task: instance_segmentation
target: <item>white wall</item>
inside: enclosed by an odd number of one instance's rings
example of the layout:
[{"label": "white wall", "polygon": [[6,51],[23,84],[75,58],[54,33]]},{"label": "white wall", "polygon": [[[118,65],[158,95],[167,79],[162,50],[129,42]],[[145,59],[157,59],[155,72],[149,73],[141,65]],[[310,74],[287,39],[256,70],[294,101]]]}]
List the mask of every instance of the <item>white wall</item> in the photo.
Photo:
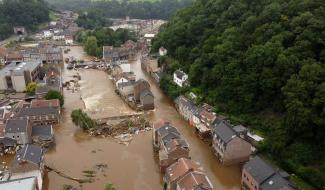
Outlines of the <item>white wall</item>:
[{"label": "white wall", "polygon": [[26,88],[25,79],[23,75],[21,76],[12,76],[13,88],[18,92],[22,92],[26,90]]}]

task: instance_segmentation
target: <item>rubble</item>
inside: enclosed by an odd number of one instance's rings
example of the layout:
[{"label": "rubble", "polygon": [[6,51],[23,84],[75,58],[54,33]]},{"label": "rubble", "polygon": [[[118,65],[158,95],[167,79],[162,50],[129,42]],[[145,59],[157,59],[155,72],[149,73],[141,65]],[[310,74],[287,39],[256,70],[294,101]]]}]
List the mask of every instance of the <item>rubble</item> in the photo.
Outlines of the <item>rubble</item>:
[{"label": "rubble", "polygon": [[139,117],[135,117],[124,119],[116,124],[108,123],[105,125],[99,126],[95,128],[89,129],[88,132],[90,136],[100,136],[104,138],[107,137],[113,137],[117,142],[121,144],[128,145],[132,140],[134,135],[136,135],[140,133],[141,132],[150,131],[152,128],[149,122],[146,118],[138,116]]}]

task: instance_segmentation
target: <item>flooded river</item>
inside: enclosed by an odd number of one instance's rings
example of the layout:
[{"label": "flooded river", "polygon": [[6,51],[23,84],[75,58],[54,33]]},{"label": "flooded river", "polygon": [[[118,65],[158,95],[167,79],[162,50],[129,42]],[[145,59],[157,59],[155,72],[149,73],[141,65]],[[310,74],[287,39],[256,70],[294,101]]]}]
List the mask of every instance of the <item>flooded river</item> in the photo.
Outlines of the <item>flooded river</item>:
[{"label": "flooded river", "polygon": [[[65,102],[61,124],[55,128],[55,134],[56,146],[46,153],[46,164],[66,173],[72,177],[83,178],[83,171],[88,170],[92,170],[96,171],[95,180],[93,183],[87,183],[83,184],[83,189],[88,190],[102,190],[107,183],[111,182],[119,190],[162,190],[162,178],[153,155],[152,140],[151,132],[141,133],[134,138],[130,145],[126,146],[117,143],[111,139],[90,137],[75,126],[70,119],[70,114],[73,109],[84,108],[95,117],[101,117],[131,113],[134,112],[115,94],[113,86],[107,74],[102,71],[94,70],[80,70],[81,79],[80,83],[82,91],[73,93],[70,91],[64,90]],[[156,110],[149,115],[149,119],[153,122],[162,119],[169,119],[175,127],[176,126],[186,139],[190,146],[190,154],[193,160],[199,161],[212,182],[216,190],[234,190],[240,189],[240,179],[241,175],[239,166],[227,167],[222,166],[213,155],[210,147],[199,139],[192,128],[179,116],[172,103],[162,92],[147,75],[142,72],[140,62],[136,61],[130,66],[138,78],[143,78],[149,81],[155,98]],[[78,184],[57,175],[56,173],[50,172],[45,180],[44,190],[61,190],[64,184],[78,185]],[[88,59],[80,47],[73,47],[67,56],[73,56],[79,59]],[[64,81],[70,80],[77,71],[71,71],[64,68],[63,71]],[[95,168],[99,164],[108,165],[107,169],[101,171]]]}]

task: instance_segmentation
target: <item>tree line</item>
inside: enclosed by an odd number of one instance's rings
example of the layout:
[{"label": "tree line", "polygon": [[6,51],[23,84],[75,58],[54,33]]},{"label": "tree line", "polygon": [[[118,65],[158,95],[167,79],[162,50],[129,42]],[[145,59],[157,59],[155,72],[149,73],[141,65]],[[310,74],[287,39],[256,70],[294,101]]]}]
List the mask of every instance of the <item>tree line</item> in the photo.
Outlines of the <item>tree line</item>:
[{"label": "tree line", "polygon": [[111,46],[118,47],[122,45],[124,43],[129,40],[131,40],[135,41],[136,37],[135,33],[129,30],[125,29],[117,29],[115,32],[113,29],[109,28],[98,28],[94,30],[87,30],[79,32],[77,36],[77,40],[82,43],[87,54],[93,56],[102,57],[102,52],[103,46]]},{"label": "tree line", "polygon": [[47,3],[42,0],[2,0],[0,3],[0,40],[5,39],[13,33],[13,26],[23,26],[27,28],[25,29],[31,30],[35,30],[40,23],[46,22],[50,20],[49,15],[50,10]]},{"label": "tree line", "polygon": [[[229,114],[267,136],[265,143],[260,147],[259,151],[276,162],[285,169],[296,174],[317,188],[322,189],[325,184],[325,153],[323,149],[325,145],[325,49],[325,2],[320,0],[301,1],[297,0],[250,1],[242,0],[229,1],[225,0],[197,0],[190,6],[181,10],[163,27],[153,42],[152,52],[156,52],[161,45],[168,50],[168,58],[164,57],[160,61],[169,74],[179,67],[189,74],[191,86],[188,90],[197,93],[204,101],[215,105],[217,111]],[[171,85],[171,80],[166,77],[162,81],[165,91],[174,96],[181,92],[177,87]]]},{"label": "tree line", "polygon": [[141,1],[121,0],[123,1],[115,0],[106,1],[104,0],[97,1],[85,0],[48,0],[52,5],[58,9],[72,10],[80,13],[87,12],[96,12],[110,18],[120,18],[128,16],[132,18],[145,19],[166,19],[173,15],[177,10],[187,6],[193,1],[191,0],[170,0],[148,1]]}]

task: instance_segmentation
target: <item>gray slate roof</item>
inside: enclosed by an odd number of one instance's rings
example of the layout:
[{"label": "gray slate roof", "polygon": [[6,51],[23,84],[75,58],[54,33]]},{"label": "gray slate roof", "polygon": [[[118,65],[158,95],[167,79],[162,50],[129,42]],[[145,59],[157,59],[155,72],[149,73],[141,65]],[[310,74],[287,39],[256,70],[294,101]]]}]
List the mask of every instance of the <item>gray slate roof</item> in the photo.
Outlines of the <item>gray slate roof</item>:
[{"label": "gray slate roof", "polygon": [[276,173],[271,177],[269,178],[264,182],[262,183],[261,188],[261,189],[266,190],[291,190],[295,189],[292,184],[288,180],[283,178],[280,174]]},{"label": "gray slate roof", "polygon": [[155,96],[153,94],[150,90],[146,89],[144,90],[140,93],[140,98],[142,98],[149,95],[153,97]]},{"label": "gray slate roof", "polygon": [[43,152],[42,148],[40,146],[29,144],[28,144],[22,148],[23,149],[18,150],[14,160],[13,163],[14,166],[18,164],[22,161],[27,161],[27,162],[35,164],[39,166],[42,160]]},{"label": "gray slate roof", "polygon": [[185,107],[193,113],[196,114],[198,114],[199,110],[197,106],[190,100],[185,97],[186,96],[180,95],[182,96],[177,97],[175,101],[176,104],[180,106],[181,105]]},{"label": "gray slate roof", "polygon": [[236,137],[236,132],[232,129],[231,125],[224,121],[221,122],[215,126],[214,126],[213,130],[214,134],[216,134],[219,138],[220,136],[221,140],[225,142],[226,143],[228,143],[235,135]]},{"label": "gray slate roof", "polygon": [[157,133],[159,133],[161,137],[162,137],[168,134],[169,133],[173,132],[174,133],[180,135],[180,134],[176,128],[168,124],[164,124],[163,126],[157,129]]},{"label": "gray slate roof", "polygon": [[162,137],[162,140],[165,145],[171,141],[171,140],[176,139],[181,139],[181,136],[179,134],[172,132],[169,133]]},{"label": "gray slate roof", "polygon": [[17,133],[26,132],[27,130],[28,124],[28,120],[26,119],[9,119],[7,123],[5,128],[5,132],[8,133]]},{"label": "gray slate roof", "polygon": [[51,139],[53,136],[52,126],[51,125],[47,125],[45,126],[33,126],[32,129],[32,136],[39,136],[39,137],[47,139]]},{"label": "gray slate roof", "polygon": [[50,107],[49,108],[45,107],[38,107],[34,108],[23,108],[19,114],[18,115],[19,117],[32,116],[44,115],[53,114],[58,114],[58,110],[54,108]]},{"label": "gray slate roof", "polygon": [[249,172],[256,181],[260,184],[268,178],[275,173],[275,171],[273,167],[268,163],[260,158],[261,157],[256,156],[256,157],[248,162],[244,165],[245,170]]}]

